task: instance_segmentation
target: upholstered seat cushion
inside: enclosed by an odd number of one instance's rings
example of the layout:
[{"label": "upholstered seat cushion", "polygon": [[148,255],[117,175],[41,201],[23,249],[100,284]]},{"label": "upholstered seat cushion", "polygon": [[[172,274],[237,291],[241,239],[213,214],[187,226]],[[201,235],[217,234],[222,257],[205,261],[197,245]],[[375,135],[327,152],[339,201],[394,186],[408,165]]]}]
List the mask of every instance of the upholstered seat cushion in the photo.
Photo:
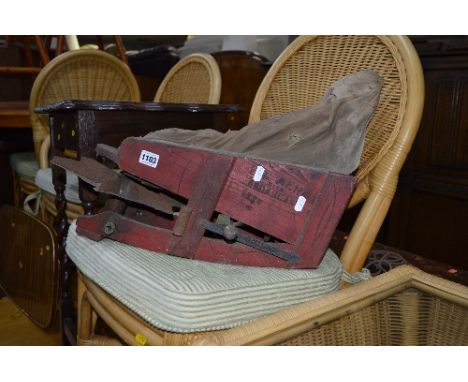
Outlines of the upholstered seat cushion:
[{"label": "upholstered seat cushion", "polygon": [[239,266],[205,262],[176,257],[137,248],[107,239],[97,242],[76,234],[76,222],[72,222],[67,238],[66,249],[67,253],[82,273],[150,324],[165,330],[177,332],[188,332],[223,329],[236,326],[287,307],[339,289],[343,270],[338,258],[332,251],[328,250],[319,268],[314,270],[295,270]]},{"label": "upholstered seat cushion", "polygon": [[[65,196],[66,200],[75,203],[81,203],[79,196],[79,191],[78,184],[79,184],[78,177],[74,173],[67,171],[66,173],[67,181],[65,191]],[[51,194],[55,195],[54,187],[52,181],[52,172],[51,168],[45,168],[37,171],[35,178],[35,182],[38,188]]]},{"label": "upholstered seat cushion", "polygon": [[17,174],[23,178],[30,179],[28,180],[34,181],[36,174],[39,169],[37,161],[34,152],[22,152],[18,153],[10,154],[10,163],[11,167]]}]

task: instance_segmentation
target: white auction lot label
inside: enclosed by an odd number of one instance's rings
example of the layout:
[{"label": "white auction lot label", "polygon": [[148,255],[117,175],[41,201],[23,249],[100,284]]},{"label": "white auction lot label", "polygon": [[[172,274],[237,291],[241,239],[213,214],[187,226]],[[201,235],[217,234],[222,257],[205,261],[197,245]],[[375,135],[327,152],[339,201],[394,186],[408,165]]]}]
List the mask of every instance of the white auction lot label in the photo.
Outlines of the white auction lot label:
[{"label": "white auction lot label", "polygon": [[155,168],[157,167],[159,159],[159,155],[145,150],[142,150],[139,157],[139,163],[148,166]]},{"label": "white auction lot label", "polygon": [[253,179],[256,182],[260,181],[262,178],[265,171],[265,169],[261,166],[257,166]]},{"label": "white auction lot label", "polygon": [[299,196],[299,197],[295,205],[294,210],[298,212],[300,212],[302,211],[304,206],[306,202],[306,198],[303,196]]}]

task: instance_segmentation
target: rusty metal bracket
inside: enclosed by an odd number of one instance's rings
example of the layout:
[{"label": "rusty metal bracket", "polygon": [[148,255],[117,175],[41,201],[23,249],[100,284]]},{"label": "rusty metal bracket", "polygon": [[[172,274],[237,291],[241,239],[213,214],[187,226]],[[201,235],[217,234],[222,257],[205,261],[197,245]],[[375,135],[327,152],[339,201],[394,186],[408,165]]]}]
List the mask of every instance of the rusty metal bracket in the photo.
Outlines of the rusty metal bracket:
[{"label": "rusty metal bracket", "polygon": [[232,226],[226,226],[205,220],[201,220],[203,227],[208,231],[224,237],[226,240],[235,241],[253,248],[264,252],[282,259],[292,263],[299,262],[300,257],[291,252],[286,251],[271,243],[261,241],[233,230],[234,227],[225,229]]},{"label": "rusty metal bracket", "polygon": [[104,165],[92,159],[84,157],[79,161],[57,156],[50,160],[52,164],[73,172],[88,184],[92,185],[95,191],[105,193],[147,206],[161,212],[172,215],[176,209],[179,209],[183,204],[165,194],[149,190],[132,180],[108,168]]}]

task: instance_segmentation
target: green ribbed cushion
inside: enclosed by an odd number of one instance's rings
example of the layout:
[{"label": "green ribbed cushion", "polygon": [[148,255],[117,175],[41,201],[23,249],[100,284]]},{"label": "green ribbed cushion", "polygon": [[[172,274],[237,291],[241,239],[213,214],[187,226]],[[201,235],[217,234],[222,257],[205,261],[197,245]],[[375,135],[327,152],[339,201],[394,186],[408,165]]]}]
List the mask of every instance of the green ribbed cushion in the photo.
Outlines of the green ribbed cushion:
[{"label": "green ribbed cushion", "polygon": [[34,152],[21,152],[19,153],[15,153],[10,156],[10,164],[13,170],[19,175],[24,178],[34,181],[36,173],[39,169]]},{"label": "green ribbed cushion", "polygon": [[176,257],[137,248],[107,239],[97,242],[76,234],[76,226],[73,222],[69,230],[66,246],[67,253],[82,273],[150,324],[165,330],[177,332],[188,332],[223,329],[237,326],[260,317],[338,289],[343,270],[338,258],[332,251],[328,250],[319,268],[314,270],[296,270],[240,266],[205,262]]}]

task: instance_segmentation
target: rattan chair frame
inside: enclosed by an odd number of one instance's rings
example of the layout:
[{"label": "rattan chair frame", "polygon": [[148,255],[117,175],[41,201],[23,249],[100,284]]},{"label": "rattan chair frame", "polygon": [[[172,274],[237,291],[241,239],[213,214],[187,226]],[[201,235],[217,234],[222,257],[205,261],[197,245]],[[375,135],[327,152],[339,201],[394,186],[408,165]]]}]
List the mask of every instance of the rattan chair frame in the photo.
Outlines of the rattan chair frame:
[{"label": "rattan chair frame", "polygon": [[398,175],[410,150],[420,124],[424,102],[424,78],[419,58],[410,40],[405,36],[300,36],[290,44],[274,63],[259,88],[253,103],[249,120],[250,123],[308,106],[316,102],[330,85],[339,78],[365,69],[371,69],[380,74],[384,81],[378,106],[367,129],[364,148],[356,175],[359,183],[348,206],[352,207],[366,200],[353,227],[341,256],[341,260],[346,270],[352,272],[360,270],[383,222],[395,193],[398,180]]},{"label": "rattan chair frame", "polygon": [[172,67],[166,75],[158,88],[154,98],[154,102],[173,103],[189,103],[212,104],[218,104],[221,96],[222,79],[219,67],[216,61],[211,55],[202,53],[196,53],[187,56],[182,59]]},{"label": "rattan chair frame", "polygon": [[270,345],[274,344],[291,345],[407,345],[415,346],[430,345],[468,345],[468,287],[429,274],[409,265],[403,265],[367,281],[270,316],[222,333],[212,333],[205,339],[201,339],[196,343],[232,345]]},{"label": "rattan chair frame", "polygon": [[[96,50],[80,49],[64,53],[50,61],[40,72],[32,87],[29,105],[33,135],[34,146],[39,168],[48,168],[50,138],[48,120],[47,116],[33,112],[36,107],[66,99],[81,100],[141,101],[138,83],[128,66],[120,60],[108,53]],[[52,221],[57,212],[55,206],[55,196],[42,190],[43,196],[41,200],[41,217],[46,221]],[[69,221],[83,213],[83,209],[80,204],[68,202],[66,212]]]},{"label": "rattan chair frame", "polygon": [[468,287],[426,273],[412,266],[406,265],[354,286],[292,307],[232,329],[202,333],[180,334],[161,331],[143,322],[101,289],[80,274],[79,291],[81,299],[78,344],[86,345],[98,342],[102,344],[120,344],[115,340],[109,341],[100,336],[95,336],[92,330],[92,314],[93,310],[111,327],[124,343],[135,345],[226,345],[230,346],[245,345],[356,345],[468,345]]},{"label": "rattan chair frame", "polygon": [[50,61],[40,72],[33,85],[30,96],[29,107],[33,132],[33,138],[36,155],[39,163],[39,153],[43,141],[49,134],[49,126],[47,116],[33,112],[36,107],[63,100],[63,99],[92,100],[139,101],[141,98],[138,84],[129,67],[117,58],[107,53],[96,50],[80,49],[64,53]]},{"label": "rattan chair frame", "polygon": [[[390,92],[389,101],[383,96],[366,134],[366,140],[362,163],[356,174],[359,184],[350,206],[365,200],[341,255],[341,261],[347,271],[355,272],[361,269],[383,221],[395,192],[398,174],[410,149],[420,123],[424,99],[424,84],[422,68],[414,47],[406,36],[301,36],[291,43],[274,63],[259,88],[252,107],[249,122],[253,123],[262,119],[308,106],[319,100],[329,86],[338,78],[365,69],[375,69],[384,79],[383,92]],[[134,344],[139,343],[135,334],[148,333],[143,336],[149,344],[161,345],[176,344],[272,344],[307,325],[315,325],[314,316],[308,316],[300,326],[293,321],[302,317],[300,305],[234,329],[205,333],[177,334],[163,331],[145,324],[122,305],[83,276],[80,281],[81,297],[79,305],[79,343],[88,344],[93,342],[94,331],[91,318],[84,316],[85,312],[95,311],[127,343]],[[329,40],[347,48],[349,53],[343,54],[338,50],[326,51],[325,59],[316,54],[310,56],[315,44],[322,44],[325,51]],[[362,58],[361,53],[377,60],[382,60],[382,51],[387,61],[385,65],[393,69],[387,76],[380,63],[376,66]],[[373,284],[367,283],[349,288],[347,293],[370,291],[374,289]],[[369,141],[377,137],[381,140],[377,150],[369,150]],[[349,42],[355,40],[364,47],[360,51],[348,48]],[[379,135],[386,118],[390,118],[390,109],[393,113],[384,134]],[[322,79],[319,75],[323,68],[327,68],[328,77]],[[357,61],[358,65],[348,64],[347,59],[352,62]],[[269,324],[269,317],[273,317],[274,324]],[[257,336],[271,340],[256,340]],[[339,68],[332,63],[342,63]],[[289,91],[293,83],[296,89]],[[335,61],[327,62],[331,56]],[[410,283],[408,276],[405,285]],[[297,55],[301,60],[294,60]],[[281,322],[277,317],[283,317]]]}]

